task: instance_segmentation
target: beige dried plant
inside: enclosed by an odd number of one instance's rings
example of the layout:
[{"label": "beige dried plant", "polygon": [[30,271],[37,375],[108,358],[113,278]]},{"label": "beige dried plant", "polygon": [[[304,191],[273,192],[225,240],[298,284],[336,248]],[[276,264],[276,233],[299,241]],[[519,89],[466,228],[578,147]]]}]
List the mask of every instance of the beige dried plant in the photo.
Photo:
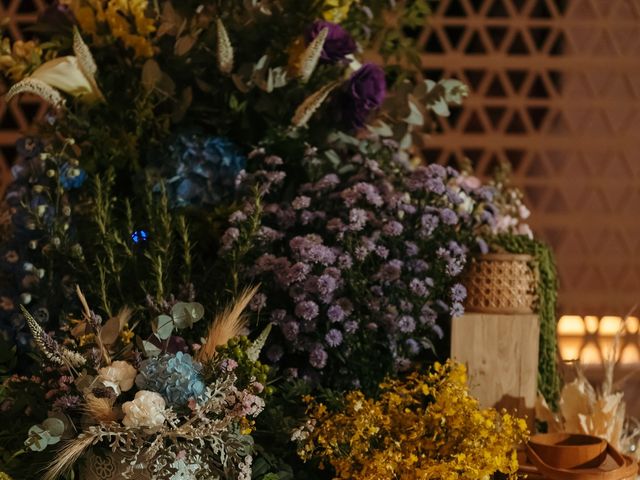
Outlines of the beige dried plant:
[{"label": "beige dried plant", "polygon": [[55,480],[70,469],[81,457],[97,440],[98,436],[94,434],[83,433],[77,437],[65,443],[63,447],[58,452],[55,459],[51,463],[42,478],[44,480]]},{"label": "beige dried plant", "polygon": [[536,407],[536,418],[547,423],[549,432],[562,432],[586,434],[604,438],[615,448],[628,454],[636,451],[637,441],[640,436],[640,430],[636,421],[626,419],[626,404],[623,394],[614,382],[614,373],[622,336],[625,331],[626,321],[631,313],[626,317],[615,337],[611,351],[603,361],[605,376],[602,386],[598,389],[592,385],[586,377],[580,363],[576,364],[577,378],[569,383],[565,384],[561,392],[558,412],[553,412],[541,395],[537,398]]},{"label": "beige dried plant", "polygon": [[97,397],[90,393],[85,396],[84,411],[90,418],[97,422],[106,422],[117,421],[120,417],[120,411],[114,407],[115,402],[115,398],[105,398]]}]

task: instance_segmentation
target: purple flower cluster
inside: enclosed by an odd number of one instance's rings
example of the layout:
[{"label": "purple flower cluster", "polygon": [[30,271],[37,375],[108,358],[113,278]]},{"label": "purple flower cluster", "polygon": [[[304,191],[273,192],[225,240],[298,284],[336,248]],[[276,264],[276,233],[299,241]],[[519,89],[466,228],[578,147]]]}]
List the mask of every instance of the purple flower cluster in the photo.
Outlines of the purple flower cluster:
[{"label": "purple flower cluster", "polygon": [[[277,325],[280,335],[273,334],[270,359],[296,374],[334,386],[336,380],[326,377],[338,375],[343,384],[363,384],[369,369],[381,375],[408,367],[432,346],[432,339],[442,337],[443,331],[437,320],[462,314],[466,290],[458,280],[466,261],[468,250],[476,246],[475,230],[493,216],[491,205],[473,189],[456,183],[456,170],[435,165],[385,175],[377,161],[356,155],[351,161],[356,170],[341,178],[334,174],[327,175],[314,182],[301,185],[290,201],[282,201],[282,195],[273,195],[276,202],[270,203],[270,195],[265,195],[261,228],[275,232],[267,239],[259,235],[254,244],[254,256],[243,265],[240,277],[247,283],[261,283],[263,292],[261,317]],[[250,210],[232,213],[224,249],[231,252],[238,237],[249,229]],[[364,360],[375,355],[376,369],[368,368]],[[267,171],[258,174],[266,179]]]},{"label": "purple flower cluster", "polygon": [[375,64],[365,64],[353,74],[347,83],[346,90],[343,100],[343,114],[346,121],[350,126],[356,129],[362,128],[371,114],[381,107],[386,95],[386,83],[384,70]]}]

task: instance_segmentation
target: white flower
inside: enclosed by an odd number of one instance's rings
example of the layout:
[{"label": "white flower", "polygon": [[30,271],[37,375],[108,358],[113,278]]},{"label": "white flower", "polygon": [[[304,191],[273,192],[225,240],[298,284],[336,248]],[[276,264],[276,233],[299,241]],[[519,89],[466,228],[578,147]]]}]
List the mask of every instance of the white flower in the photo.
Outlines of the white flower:
[{"label": "white flower", "polygon": [[133,401],[125,402],[122,407],[124,415],[123,424],[128,427],[157,427],[162,426],[165,420],[164,412],[166,403],[164,399],[159,393],[142,390],[137,392]]},{"label": "white flower", "polygon": [[59,57],[44,63],[29,76],[13,86],[6,95],[5,100],[9,101],[13,96],[26,92],[35,94],[57,107],[64,105],[64,100],[58,91],[62,91],[89,103],[105,100],[97,84],[95,78],[97,68],[93,58],[87,46],[84,42],[77,29],[75,29],[73,44],[74,56]]},{"label": "white flower", "polygon": [[527,219],[530,215],[530,211],[524,204],[520,204],[518,208],[519,215],[521,219]]},{"label": "white flower", "polygon": [[533,239],[533,233],[529,225],[527,224],[520,224],[517,229],[517,233],[520,235],[528,237],[529,239]]},{"label": "white flower", "polygon": [[479,178],[472,175],[465,174],[461,174],[455,180],[458,185],[465,187],[469,189],[474,190],[478,189],[482,184]]},{"label": "white flower", "polygon": [[475,207],[475,202],[471,196],[467,195],[463,190],[458,193],[462,201],[458,207],[458,211],[460,212],[469,214],[472,213]]},{"label": "white flower", "polygon": [[133,387],[137,373],[137,371],[130,363],[123,361],[114,361],[110,366],[102,368],[98,370],[99,379],[105,386],[113,389],[118,396],[121,392],[129,391]]},{"label": "white flower", "polygon": [[498,215],[496,221],[495,225],[492,233],[504,233],[509,232],[518,225],[518,219],[515,218],[509,215]]}]

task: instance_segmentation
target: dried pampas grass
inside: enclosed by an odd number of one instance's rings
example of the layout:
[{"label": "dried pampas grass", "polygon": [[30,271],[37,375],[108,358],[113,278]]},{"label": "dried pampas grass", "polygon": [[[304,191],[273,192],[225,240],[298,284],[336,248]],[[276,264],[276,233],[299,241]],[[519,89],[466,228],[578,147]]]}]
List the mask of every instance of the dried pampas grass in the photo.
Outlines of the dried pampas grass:
[{"label": "dried pampas grass", "polygon": [[198,354],[198,359],[201,363],[212,359],[216,352],[216,348],[226,344],[230,339],[242,334],[247,329],[246,318],[243,314],[244,310],[257,292],[259,287],[258,286],[243,291],[235,302],[223,310],[214,320],[209,330],[206,340]]},{"label": "dried pampas grass", "polygon": [[84,412],[91,418],[98,422],[106,422],[117,421],[120,416],[120,412],[114,408],[115,398],[99,398],[92,394],[85,395]]}]

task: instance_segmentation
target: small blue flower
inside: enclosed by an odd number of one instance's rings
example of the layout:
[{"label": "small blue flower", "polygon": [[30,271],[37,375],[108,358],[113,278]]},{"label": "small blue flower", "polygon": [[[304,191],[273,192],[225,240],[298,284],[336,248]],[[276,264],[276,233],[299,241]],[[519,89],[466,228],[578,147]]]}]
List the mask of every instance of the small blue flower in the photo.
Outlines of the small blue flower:
[{"label": "small blue flower", "polygon": [[138,229],[140,230],[136,230],[131,234],[131,238],[134,243],[137,244],[145,243],[148,239],[148,235],[147,231],[143,229]]},{"label": "small blue flower", "polygon": [[87,177],[87,172],[80,168],[72,166],[68,163],[64,163],[60,168],[59,173],[61,186],[66,190],[76,189],[81,187],[85,181]]},{"label": "small blue flower", "polygon": [[175,355],[165,354],[143,361],[136,379],[136,385],[141,389],[154,391],[163,395],[169,405],[177,407],[185,406],[191,398],[200,400],[204,393],[205,385],[200,375],[202,364],[193,361],[191,356],[178,351]]}]

